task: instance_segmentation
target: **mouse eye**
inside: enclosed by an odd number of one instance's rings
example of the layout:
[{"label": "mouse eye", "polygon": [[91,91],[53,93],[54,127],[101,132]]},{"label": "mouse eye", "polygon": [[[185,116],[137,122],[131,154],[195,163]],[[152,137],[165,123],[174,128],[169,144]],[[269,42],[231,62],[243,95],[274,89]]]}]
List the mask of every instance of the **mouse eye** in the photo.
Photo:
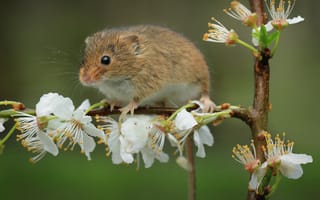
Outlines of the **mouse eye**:
[{"label": "mouse eye", "polygon": [[109,65],[111,61],[111,58],[108,56],[103,56],[101,59],[101,63],[105,65]]}]

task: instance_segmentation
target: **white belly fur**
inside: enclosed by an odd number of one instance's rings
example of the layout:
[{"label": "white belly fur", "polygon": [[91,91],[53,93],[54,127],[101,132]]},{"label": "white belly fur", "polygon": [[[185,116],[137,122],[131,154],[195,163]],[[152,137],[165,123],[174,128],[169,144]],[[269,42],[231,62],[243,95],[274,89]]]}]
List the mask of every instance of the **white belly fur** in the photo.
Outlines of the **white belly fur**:
[{"label": "white belly fur", "polygon": [[130,80],[107,80],[98,86],[98,89],[105,95],[106,99],[114,103],[120,103],[122,106],[128,104],[133,97],[133,88],[132,84]]},{"label": "white belly fur", "polygon": [[[185,104],[190,100],[199,99],[201,91],[200,85],[190,84],[169,84],[164,87],[155,93],[141,100],[140,105],[144,106],[149,105],[149,106],[156,105],[160,103],[165,103],[166,106],[181,106]],[[105,95],[107,100],[114,102],[120,103],[121,107],[127,105],[133,98],[133,88],[132,84],[130,80],[114,80],[112,81],[106,81],[102,84],[98,86],[99,90]]]},{"label": "white belly fur", "polygon": [[168,85],[160,90],[154,94],[148,97],[141,102],[141,105],[153,105],[158,103],[162,103],[164,102],[166,106],[172,106],[176,107],[181,106],[185,104],[190,100],[194,100],[199,98],[200,96],[200,87],[199,85],[189,84],[170,84],[172,85]]}]

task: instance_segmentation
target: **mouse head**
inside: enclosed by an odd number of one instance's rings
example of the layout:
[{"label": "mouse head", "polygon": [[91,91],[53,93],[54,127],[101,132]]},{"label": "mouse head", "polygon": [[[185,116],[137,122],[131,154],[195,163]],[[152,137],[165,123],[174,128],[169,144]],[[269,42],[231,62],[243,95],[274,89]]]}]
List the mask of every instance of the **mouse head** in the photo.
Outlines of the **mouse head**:
[{"label": "mouse head", "polygon": [[102,83],[106,80],[114,80],[129,79],[137,74],[141,70],[141,66],[136,65],[137,60],[142,53],[138,35],[127,32],[112,30],[107,30],[96,33],[85,40],[86,45],[85,49],[81,68],[79,76],[80,82],[84,85],[92,86],[96,86]]}]

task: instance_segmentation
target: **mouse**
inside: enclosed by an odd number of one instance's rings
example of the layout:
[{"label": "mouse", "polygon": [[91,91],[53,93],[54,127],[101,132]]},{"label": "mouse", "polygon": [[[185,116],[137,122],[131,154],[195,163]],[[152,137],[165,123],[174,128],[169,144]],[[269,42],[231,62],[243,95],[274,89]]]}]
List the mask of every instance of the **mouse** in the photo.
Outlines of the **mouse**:
[{"label": "mouse", "polygon": [[85,40],[85,45],[82,62],[80,69],[79,76],[80,81],[83,85],[96,88],[105,95],[105,99],[112,109],[116,106],[120,107],[121,115],[124,116],[129,113],[133,114],[135,109],[139,106],[159,106],[178,107],[188,103],[188,101],[198,99],[203,105],[203,112],[213,112],[215,108],[215,104],[210,98],[209,93],[210,83],[210,79],[208,67],[203,55],[197,47],[192,42],[182,35],[168,28],[156,25],[137,25],[128,27],[107,28],[88,36]]}]

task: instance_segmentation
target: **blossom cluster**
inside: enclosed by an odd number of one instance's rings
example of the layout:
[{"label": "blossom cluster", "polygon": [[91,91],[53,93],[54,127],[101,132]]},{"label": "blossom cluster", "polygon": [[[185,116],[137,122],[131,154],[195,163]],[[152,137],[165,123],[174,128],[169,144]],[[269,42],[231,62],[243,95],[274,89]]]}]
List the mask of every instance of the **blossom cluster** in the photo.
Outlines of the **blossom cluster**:
[{"label": "blossom cluster", "polygon": [[[252,12],[246,7],[238,1],[232,1],[230,4],[230,8],[224,10],[225,13],[235,19],[241,21],[245,25],[252,28],[252,40],[253,46],[239,39],[238,34],[232,29],[228,29],[220,22],[212,17],[213,23],[208,23],[209,28],[208,32],[203,35],[203,40],[209,42],[224,43],[228,46],[236,44],[240,44],[253,51],[254,55],[257,55],[258,50],[260,50],[255,47],[260,47],[260,49],[268,48],[271,43],[274,42],[276,43],[273,48],[276,49],[278,44],[279,36],[279,32],[290,24],[296,24],[305,20],[300,16],[295,17],[290,19],[289,16],[293,9],[295,4],[295,0],[292,1],[288,0],[278,0],[278,4],[276,0],[265,0],[266,6],[271,18],[271,20],[264,25],[257,26],[257,17],[256,13]],[[274,28],[276,32],[269,34],[267,33],[273,30]]]},{"label": "blossom cluster", "polygon": [[[301,166],[301,164],[304,164],[313,162],[313,159],[310,155],[293,153],[293,148],[294,142],[290,141],[285,141],[283,133],[283,139],[278,135],[275,136],[274,140],[272,139],[271,134],[267,132],[262,132],[265,139],[265,145],[261,147],[265,158],[265,162],[261,163],[259,159],[256,154],[256,148],[252,140],[251,144],[251,148],[247,145],[242,146],[238,145],[232,149],[232,156],[235,160],[244,165],[244,167],[251,175],[251,179],[249,183],[249,189],[257,192],[264,191],[264,189],[259,189],[267,185],[262,185],[263,179],[268,176],[278,176],[282,175],[290,179],[297,179],[301,177],[303,173]],[[266,173],[270,171],[273,173]],[[268,182],[263,184],[269,184]]]},{"label": "blossom cluster", "polygon": [[59,153],[58,148],[66,150],[73,150],[76,144],[80,145],[81,150],[89,160],[91,159],[90,154],[95,148],[96,144],[94,138],[98,138],[103,143],[105,143],[105,134],[99,129],[92,124],[92,118],[86,115],[86,110],[90,107],[90,103],[86,99],[76,110],[70,98],[66,98],[56,93],[49,93],[42,96],[36,106],[34,115],[27,114],[22,112],[15,114],[15,118],[17,129],[22,132],[17,136],[17,140],[21,141],[22,145],[32,152],[40,153],[31,159],[32,162],[36,162],[42,158],[47,152],[55,156]]},{"label": "blossom cluster", "polygon": [[[228,109],[213,113],[202,113],[202,105],[198,102],[191,102],[185,106],[180,108],[170,116],[148,115],[129,115],[124,119],[118,122],[110,116],[98,116],[93,117],[88,115],[89,111],[95,108],[87,99],[76,109],[71,99],[62,96],[56,93],[49,93],[42,96],[35,107],[35,112],[31,114],[21,111],[17,111],[12,115],[16,123],[16,128],[22,133],[17,135],[17,139],[28,150],[37,154],[29,160],[34,163],[38,161],[48,153],[57,156],[59,153],[59,149],[68,150],[74,150],[78,145],[89,161],[91,158],[90,154],[94,151],[97,143],[106,145],[107,155],[111,155],[112,161],[115,164],[125,163],[130,164],[135,161],[139,164],[140,155],[142,155],[142,159],[146,168],[151,167],[155,160],[162,162],[167,162],[170,158],[163,150],[167,139],[171,145],[177,148],[178,157],[176,162],[184,168],[188,169],[188,162],[184,155],[185,140],[191,136],[197,149],[196,156],[203,158],[206,156],[204,145],[212,146],[214,142],[213,136],[206,124],[229,117],[232,110]],[[0,132],[4,130],[3,124],[7,119],[1,118]]]}]

